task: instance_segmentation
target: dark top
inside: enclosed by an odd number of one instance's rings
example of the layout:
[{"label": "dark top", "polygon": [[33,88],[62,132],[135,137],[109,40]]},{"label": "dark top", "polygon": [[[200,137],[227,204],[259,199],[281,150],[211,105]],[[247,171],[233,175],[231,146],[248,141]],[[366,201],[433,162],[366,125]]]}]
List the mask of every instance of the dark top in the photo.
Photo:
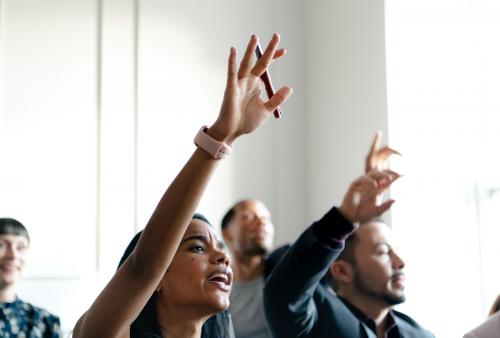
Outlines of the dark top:
[{"label": "dark top", "polygon": [[[343,249],[345,239],[356,230],[356,226],[347,221],[334,207],[320,220],[307,229],[279,261],[267,280],[264,292],[264,300],[266,315],[273,334],[277,338],[303,337],[320,338],[350,338],[365,337],[376,338],[374,326],[366,316],[360,311],[336,296],[331,288],[320,283],[331,265]],[[387,338],[432,338],[432,334],[418,325],[413,319],[399,312],[391,310],[390,315],[394,323],[387,328]]]},{"label": "dark top", "polygon": [[61,337],[60,324],[59,318],[55,316],[43,309],[36,307],[17,298],[14,302],[8,303],[0,303],[0,337],[5,338],[23,337],[30,338],[57,338]]}]

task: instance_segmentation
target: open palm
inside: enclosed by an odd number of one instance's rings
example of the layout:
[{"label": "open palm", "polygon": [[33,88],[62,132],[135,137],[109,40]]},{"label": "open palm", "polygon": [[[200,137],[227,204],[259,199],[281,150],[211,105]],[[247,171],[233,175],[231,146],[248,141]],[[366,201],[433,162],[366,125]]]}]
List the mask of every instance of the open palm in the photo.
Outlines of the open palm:
[{"label": "open palm", "polygon": [[262,81],[260,77],[266,70],[274,58],[276,58],[284,54],[284,50],[277,50],[279,39],[279,34],[274,34],[271,41],[262,57],[253,66],[253,53],[257,44],[257,36],[252,36],[245,52],[238,71],[236,69],[236,50],[232,47],[228,62],[228,70],[227,83],[221,110],[218,118],[214,126],[220,134],[225,135],[230,143],[236,138],[241,135],[250,133],[262,125],[265,121],[279,105],[286,101],[293,91],[289,86],[281,87],[268,101],[264,102],[260,96]]}]

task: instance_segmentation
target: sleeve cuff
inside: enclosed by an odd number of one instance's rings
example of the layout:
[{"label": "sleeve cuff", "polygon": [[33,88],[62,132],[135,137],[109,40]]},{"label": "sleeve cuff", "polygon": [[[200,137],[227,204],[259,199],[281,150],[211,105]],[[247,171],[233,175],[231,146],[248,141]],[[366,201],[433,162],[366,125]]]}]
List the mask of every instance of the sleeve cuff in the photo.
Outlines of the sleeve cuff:
[{"label": "sleeve cuff", "polygon": [[334,207],[318,221],[313,224],[313,229],[318,241],[324,244],[335,247],[343,246],[345,239],[355,232],[359,226],[357,224],[353,224],[349,221],[340,213],[336,207]]}]

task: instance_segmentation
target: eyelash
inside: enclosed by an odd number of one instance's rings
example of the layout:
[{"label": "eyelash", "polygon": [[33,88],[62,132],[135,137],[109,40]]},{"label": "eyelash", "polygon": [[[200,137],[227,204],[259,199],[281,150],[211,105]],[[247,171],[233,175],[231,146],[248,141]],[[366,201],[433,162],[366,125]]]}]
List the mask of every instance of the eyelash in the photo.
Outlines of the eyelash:
[{"label": "eyelash", "polygon": [[[205,248],[203,246],[199,245],[195,245],[191,247],[190,246],[190,251],[194,253],[200,253],[205,252]],[[200,249],[202,250],[197,250]]]}]

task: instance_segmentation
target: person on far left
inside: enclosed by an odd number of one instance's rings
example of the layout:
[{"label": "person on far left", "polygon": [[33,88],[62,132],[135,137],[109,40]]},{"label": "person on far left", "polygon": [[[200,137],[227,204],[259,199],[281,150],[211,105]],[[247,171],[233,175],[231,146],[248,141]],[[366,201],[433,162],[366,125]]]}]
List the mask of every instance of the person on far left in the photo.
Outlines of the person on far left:
[{"label": "person on far left", "polygon": [[0,218],[0,337],[8,338],[12,337],[49,338],[61,338],[60,321],[58,317],[41,308],[37,307],[18,298],[16,294],[16,285],[20,279],[24,270],[30,242],[29,233],[22,223],[12,218]]}]

